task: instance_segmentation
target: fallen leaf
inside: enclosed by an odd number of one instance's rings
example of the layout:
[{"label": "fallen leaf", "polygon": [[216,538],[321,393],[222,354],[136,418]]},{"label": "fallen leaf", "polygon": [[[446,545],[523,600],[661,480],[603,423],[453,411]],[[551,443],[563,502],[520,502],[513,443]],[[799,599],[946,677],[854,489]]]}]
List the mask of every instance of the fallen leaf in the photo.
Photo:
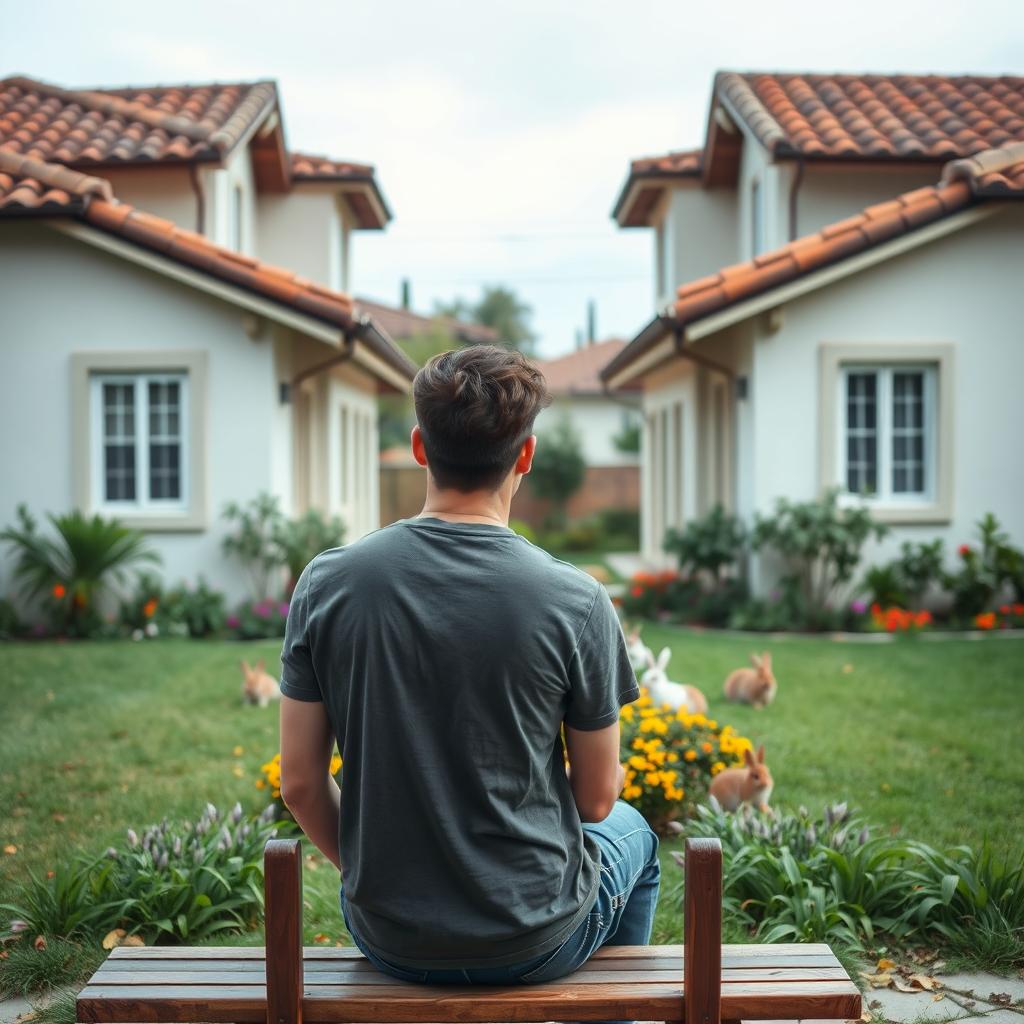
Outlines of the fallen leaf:
[{"label": "fallen leaf", "polygon": [[130,947],[145,947],[145,940],[139,935],[129,935],[120,944],[121,946]]},{"label": "fallen leaf", "polygon": [[327,943],[331,941],[330,937],[323,933],[317,933],[314,937],[314,941],[318,943]]},{"label": "fallen leaf", "polygon": [[932,1001],[935,1002],[942,1001],[945,997],[945,993],[937,992],[932,994]]},{"label": "fallen leaf", "polygon": [[847,663],[842,666],[842,674],[851,674],[854,670],[854,665]]},{"label": "fallen leaf", "polygon": [[244,774],[243,770],[239,765],[235,765],[232,770],[233,776],[237,778],[242,778]]},{"label": "fallen leaf", "polygon": [[46,877],[47,879],[51,879],[55,877],[55,871],[51,869],[46,872]]},{"label": "fallen leaf", "polygon": [[34,949],[38,951],[44,951],[47,947],[47,943],[46,938],[42,935],[38,935],[33,942]]},{"label": "fallen leaf", "polygon": [[46,693],[46,702],[52,702],[55,698],[55,692],[49,689]]},{"label": "fallen leaf", "polygon": [[889,971],[897,967],[897,963],[890,959],[882,958],[877,963],[877,971]]},{"label": "fallen leaf", "polygon": [[0,950],[0,960],[5,960],[9,958],[9,951],[5,950]]},{"label": "fallen leaf", "polygon": [[919,985],[921,989],[930,991],[937,988],[941,988],[942,984],[939,980],[924,974],[913,974],[908,977],[910,981]]},{"label": "fallen leaf", "polygon": [[66,820],[66,816],[62,813],[58,812],[54,812],[51,816],[53,821],[58,823],[62,823]]},{"label": "fallen leaf", "polygon": [[121,945],[121,941],[126,935],[125,929],[118,928],[111,931],[102,939],[102,948],[109,950],[117,947]]},{"label": "fallen leaf", "polygon": [[889,972],[871,973],[862,971],[858,973],[874,988],[888,988],[892,983],[892,976]]},{"label": "fallen leaf", "polygon": [[920,991],[920,989],[914,985],[908,983],[901,977],[898,975],[894,977],[894,987],[899,991],[906,993],[914,993]]},{"label": "fallen leaf", "polygon": [[234,747],[232,752],[235,757],[241,757],[244,753],[244,748],[239,745]]},{"label": "fallen leaf", "polygon": [[988,999],[989,1002],[999,1005],[1010,1005],[1012,1002],[1012,996],[1008,993],[993,993],[995,992],[989,994]]},{"label": "fallen leaf", "polygon": [[3,851],[6,855],[13,855],[17,854],[18,850],[17,846],[13,844],[8,844],[4,846]]},{"label": "fallen leaf", "polygon": [[860,1021],[864,1024],[869,1024],[873,1019],[873,1015],[866,1009],[862,1014]]}]

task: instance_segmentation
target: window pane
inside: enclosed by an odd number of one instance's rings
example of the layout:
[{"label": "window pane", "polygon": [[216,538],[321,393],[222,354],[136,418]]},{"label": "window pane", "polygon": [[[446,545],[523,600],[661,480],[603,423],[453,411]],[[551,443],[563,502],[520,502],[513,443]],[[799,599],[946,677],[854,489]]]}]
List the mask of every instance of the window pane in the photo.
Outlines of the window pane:
[{"label": "window pane", "polygon": [[136,484],[134,418],[135,389],[133,382],[118,383],[106,382],[102,386],[103,426],[103,488],[105,501],[134,501],[136,497]]},{"label": "window pane", "polygon": [[847,394],[846,398],[847,412],[846,437],[846,487],[852,494],[874,494],[877,490],[878,441],[877,436],[877,375],[873,372],[849,372],[846,377]]},{"label": "window pane", "polygon": [[178,381],[150,381],[148,385],[149,415],[149,493],[152,500],[176,500],[181,498],[181,451],[180,418],[181,389]]},{"label": "window pane", "polygon": [[897,495],[923,494],[925,490],[924,456],[925,452],[924,423],[924,373],[920,371],[893,371],[892,490]]}]

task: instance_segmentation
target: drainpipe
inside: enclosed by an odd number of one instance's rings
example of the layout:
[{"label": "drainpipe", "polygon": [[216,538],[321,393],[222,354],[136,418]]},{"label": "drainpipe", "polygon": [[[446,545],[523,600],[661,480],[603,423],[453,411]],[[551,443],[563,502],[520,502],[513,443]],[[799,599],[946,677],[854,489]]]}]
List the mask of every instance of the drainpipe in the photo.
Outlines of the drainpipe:
[{"label": "drainpipe", "polygon": [[337,355],[325,361],[306,368],[295,375],[291,380],[288,385],[290,391],[298,387],[302,382],[327,370],[348,361],[354,353],[356,337],[359,325],[354,324],[344,330],[344,340],[342,351]]},{"label": "drainpipe", "polygon": [[799,157],[797,163],[797,168],[791,186],[789,196],[789,241],[794,241],[797,237],[797,202],[798,192],[804,178],[805,164],[803,157]]},{"label": "drainpipe", "polygon": [[205,208],[205,197],[196,163],[189,164],[189,177],[196,200],[196,232],[201,235],[204,235]]},{"label": "drainpipe", "polygon": [[675,353],[678,357],[689,360],[698,365],[722,374],[730,380],[735,380],[737,374],[730,368],[716,362],[685,348],[684,343],[684,330],[682,325],[676,322],[673,327],[675,346]]}]

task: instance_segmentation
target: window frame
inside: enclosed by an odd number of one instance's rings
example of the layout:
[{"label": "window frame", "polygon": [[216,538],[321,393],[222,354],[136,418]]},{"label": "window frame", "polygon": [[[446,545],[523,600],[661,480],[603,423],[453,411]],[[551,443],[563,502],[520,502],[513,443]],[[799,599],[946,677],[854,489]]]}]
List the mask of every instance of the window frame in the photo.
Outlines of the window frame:
[{"label": "window frame", "polygon": [[[894,524],[924,524],[949,523],[953,517],[954,495],[954,425],[955,351],[953,344],[920,342],[866,343],[830,343],[819,346],[819,485],[822,491],[838,486],[841,490],[841,501],[850,504],[866,503],[878,522]],[[926,494],[918,498],[891,494],[891,431],[882,432],[879,419],[879,442],[886,454],[878,462],[879,480],[885,482],[886,488],[873,498],[850,494],[846,489],[845,427],[847,414],[845,406],[845,370],[887,368],[891,372],[901,369],[931,368],[931,420],[926,419],[926,475],[931,466],[931,481]],[[879,396],[880,413],[891,418],[891,396],[887,394],[885,403]]]},{"label": "window frame", "polygon": [[[932,362],[877,362],[873,363],[843,362],[837,375],[838,394],[836,398],[839,423],[837,428],[836,477],[845,501],[862,501],[870,506],[909,507],[927,507],[935,503],[937,470],[936,461],[937,452],[936,439],[937,424],[936,409],[938,366]],[[922,398],[923,406],[922,429],[924,439],[923,452],[924,489],[919,492],[897,492],[893,490],[895,428],[893,415],[894,377],[901,372],[921,373],[923,379]],[[850,492],[847,487],[848,477],[847,444],[849,434],[848,381],[851,374],[870,374],[875,376],[876,426],[876,492],[872,495]]]},{"label": "window frame", "polygon": [[[194,532],[208,529],[207,484],[207,352],[200,350],[102,351],[71,354],[71,453],[72,489],[76,507],[89,514],[114,515],[123,524],[150,532]],[[101,394],[97,380],[184,377],[187,381],[179,426],[182,438],[181,499],[148,499],[148,416],[143,424],[136,407],[136,437],[143,436],[147,446],[144,465],[136,452],[137,502],[106,501],[103,476],[101,403],[94,397]],[[147,502],[139,502],[144,482]],[[143,467],[147,473],[145,479],[140,475]]]},{"label": "window frame", "polygon": [[[188,512],[189,486],[190,441],[188,428],[189,416],[189,380],[186,372],[122,372],[97,372],[90,374],[91,442],[90,463],[92,474],[93,509],[100,514],[119,517],[124,515],[178,514]],[[106,384],[132,384],[134,392],[134,430],[136,496],[134,501],[111,500],[106,497],[105,444],[103,388]],[[177,383],[179,387],[179,454],[180,497],[173,499],[152,498],[150,473],[150,445],[154,443],[149,427],[149,386],[153,383]]]},{"label": "window frame", "polygon": [[767,244],[765,228],[764,190],[763,183],[760,177],[754,177],[751,182],[751,259],[755,258],[767,250]]}]

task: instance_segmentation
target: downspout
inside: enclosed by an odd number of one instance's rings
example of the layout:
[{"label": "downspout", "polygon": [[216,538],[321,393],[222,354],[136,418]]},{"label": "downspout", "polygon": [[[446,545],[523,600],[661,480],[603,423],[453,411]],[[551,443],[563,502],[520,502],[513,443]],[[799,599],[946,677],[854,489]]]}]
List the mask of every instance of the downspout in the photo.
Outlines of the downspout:
[{"label": "downspout", "polygon": [[289,383],[289,391],[293,391],[306,380],[351,359],[355,349],[355,342],[360,326],[354,323],[344,330],[344,340],[342,350],[339,354],[325,361],[306,368],[295,375]]},{"label": "downspout", "polygon": [[732,369],[691,351],[685,348],[684,335],[684,326],[677,321],[673,327],[675,346],[675,354],[680,358],[687,359],[698,365],[722,374],[730,380],[735,380],[737,374]]},{"label": "downspout", "polygon": [[805,162],[803,157],[799,157],[797,161],[797,168],[790,188],[789,197],[789,242],[795,241],[797,237],[797,204],[798,192],[804,178]]},{"label": "downspout", "polygon": [[196,232],[201,235],[204,235],[205,213],[205,197],[197,166],[194,162],[189,165],[189,176],[193,191],[196,198]]}]

